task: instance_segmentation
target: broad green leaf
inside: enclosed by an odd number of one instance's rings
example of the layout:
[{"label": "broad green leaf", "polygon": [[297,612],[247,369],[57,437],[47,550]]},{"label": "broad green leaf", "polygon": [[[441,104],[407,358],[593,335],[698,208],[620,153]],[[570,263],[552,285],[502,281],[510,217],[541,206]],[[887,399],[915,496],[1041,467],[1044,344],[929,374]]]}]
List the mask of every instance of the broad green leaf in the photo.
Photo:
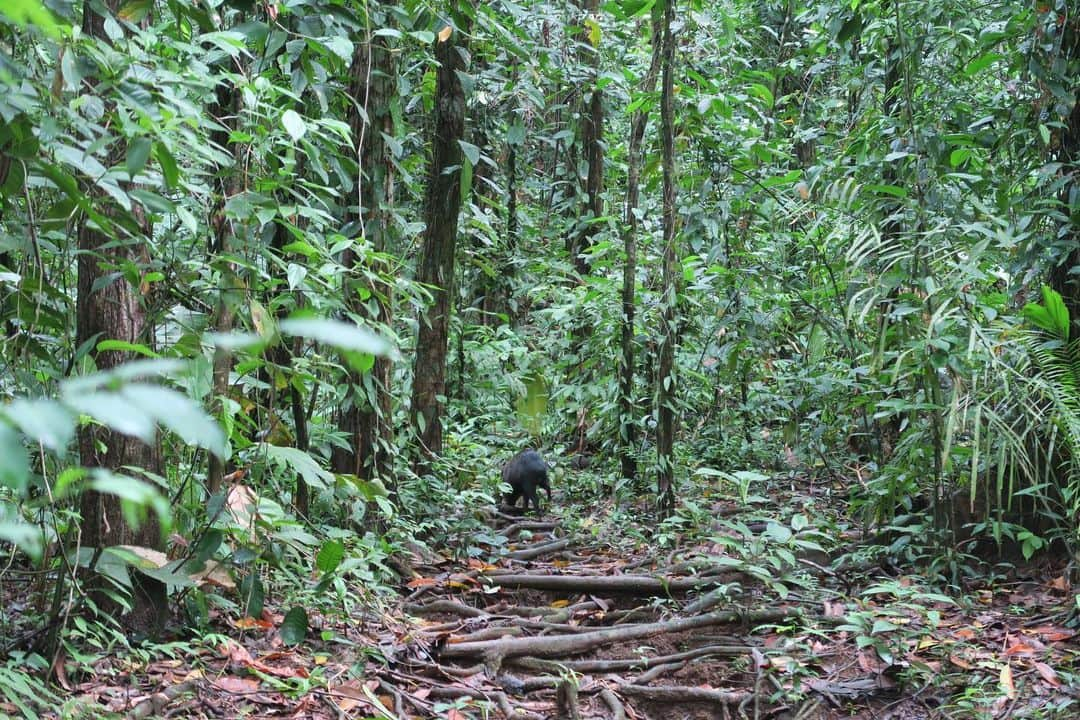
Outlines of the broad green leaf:
[{"label": "broad green leaf", "polygon": [[885,194],[900,198],[906,198],[909,194],[906,189],[895,185],[877,184],[865,186],[868,191]]},{"label": "broad green leaf", "polygon": [[29,482],[30,472],[27,452],[18,434],[13,428],[6,424],[0,423],[0,487],[5,487],[14,491],[15,499],[20,499],[24,496]]},{"label": "broad green leaf", "polygon": [[325,46],[341,59],[347,62],[352,61],[353,49],[353,43],[343,36],[335,36],[329,38],[324,41]]},{"label": "broad green leaf", "polygon": [[144,168],[150,155],[152,148],[152,142],[150,138],[143,136],[139,136],[129,140],[126,151],[126,163],[129,174],[133,177],[139,174]]},{"label": "broad green leaf", "polygon": [[30,25],[38,27],[48,35],[55,38],[61,36],[61,26],[40,0],[5,0],[0,7],[0,15],[5,16],[16,24],[24,27]]},{"label": "broad green leaf", "polygon": [[460,180],[459,189],[460,195],[463,205],[468,202],[470,196],[472,191],[472,187],[474,164],[467,159],[466,157],[460,167]]},{"label": "broad green leaf", "polygon": [[472,165],[477,165],[480,160],[480,148],[473,144],[462,140],[457,141],[465,156]]},{"label": "broad green leaf", "polygon": [[285,616],[280,629],[280,635],[283,642],[287,645],[294,645],[298,644],[304,640],[307,634],[309,625],[308,615],[305,609],[300,606],[295,606],[288,611]]},{"label": "broad green leaf", "polygon": [[156,424],[152,416],[134,405],[130,400],[116,393],[106,392],[94,392],[90,393],[75,393],[64,396],[64,400],[67,405],[77,411],[94,419],[114,431],[137,438],[147,443],[152,442],[156,429]]},{"label": "broad green leaf", "polygon": [[203,448],[224,459],[230,454],[225,436],[219,425],[198,405],[183,394],[166,387],[144,384],[126,385],[120,393],[132,402],[135,407],[151,416],[163,426],[173,432],[188,444]]},{"label": "broad green leaf", "polygon": [[587,31],[587,35],[590,45],[594,48],[599,48],[601,40],[601,29],[599,24],[595,18],[591,17],[587,17],[584,22],[584,25]]},{"label": "broad green leaf", "polygon": [[294,141],[300,140],[306,132],[307,128],[305,121],[298,113],[291,109],[284,111],[281,117],[282,124]]},{"label": "broad green leaf", "polygon": [[411,37],[412,37],[424,45],[430,45],[434,43],[435,35],[432,31],[412,31],[407,33]]},{"label": "broad green leaf", "polygon": [[995,52],[988,52],[974,59],[965,66],[963,73],[968,78],[972,77],[996,61],[1002,59],[1003,56]]},{"label": "broad green leaf", "polygon": [[228,350],[255,349],[267,342],[262,336],[255,333],[247,333],[235,332],[233,333],[209,333],[204,336],[204,341],[211,346]]},{"label": "broad green leaf", "polygon": [[953,150],[950,154],[950,165],[955,168],[961,165],[969,159],[972,154],[970,149],[962,147]]},{"label": "broad green leaf", "polygon": [[16,516],[7,517],[4,513],[4,505],[0,504],[0,540],[9,544],[20,551],[24,552],[35,562],[40,560],[43,551],[42,540],[42,533],[36,524],[27,523]]},{"label": "broad green leaf", "polygon": [[241,603],[245,615],[249,617],[261,617],[264,604],[264,588],[259,576],[256,572],[251,572],[242,579],[240,586]]},{"label": "broad green leaf", "polygon": [[153,511],[164,529],[171,526],[171,513],[169,501],[163,496],[155,485],[142,479],[116,473],[100,468],[94,468],[90,470],[88,486],[95,491],[116,496],[120,499],[124,518],[131,527],[136,528],[140,526],[148,511]]},{"label": "broad green leaf", "polygon": [[282,320],[279,325],[281,332],[285,334],[303,337],[344,350],[351,350],[381,356],[392,355],[395,351],[390,342],[369,330],[342,321],[320,318],[293,318]]},{"label": "broad green leaf", "polygon": [[33,444],[41,443],[45,447],[62,455],[75,432],[75,419],[63,406],[50,399],[29,400],[24,398],[19,398],[6,405],[0,405],[0,413],[4,414],[27,438]]},{"label": "broad green leaf", "polygon": [[332,485],[334,481],[334,475],[320,466],[309,454],[296,448],[279,446],[264,443],[259,446],[264,450],[269,460],[286,467],[300,475],[308,485],[318,489],[324,489]]},{"label": "broad green leaf", "polygon": [[179,182],[179,169],[176,161],[166,147],[161,143],[155,143],[154,148],[154,153],[162,172],[167,187],[174,190],[178,188]]},{"label": "broad green leaf", "polygon": [[1051,134],[1049,129],[1044,123],[1039,123],[1038,128],[1039,133],[1042,140],[1045,145],[1049,146],[1051,141]]},{"label": "broad green leaf", "polygon": [[289,289],[294,290],[300,287],[307,275],[308,271],[306,267],[295,263],[289,263],[287,269],[286,273]]},{"label": "broad green leaf", "polygon": [[160,357],[157,353],[147,346],[142,344],[119,340],[105,340],[98,343],[95,350],[100,353],[112,351],[137,353],[147,357]]},{"label": "broad green leaf", "polygon": [[319,250],[309,243],[302,240],[297,240],[282,247],[282,252],[290,252],[299,254],[309,258],[313,258],[319,256]]},{"label": "broad green leaf", "polygon": [[316,566],[319,571],[323,573],[330,573],[336,570],[341,563],[344,557],[345,547],[340,541],[334,540],[328,540],[319,550],[316,557]]},{"label": "broad green leaf", "polygon": [[748,94],[762,100],[767,107],[771,108],[774,104],[774,96],[770,89],[763,84],[755,83],[748,88]]},{"label": "broad green leaf", "polygon": [[875,635],[896,630],[898,626],[893,623],[883,619],[877,619],[873,624],[871,631],[871,635]]}]

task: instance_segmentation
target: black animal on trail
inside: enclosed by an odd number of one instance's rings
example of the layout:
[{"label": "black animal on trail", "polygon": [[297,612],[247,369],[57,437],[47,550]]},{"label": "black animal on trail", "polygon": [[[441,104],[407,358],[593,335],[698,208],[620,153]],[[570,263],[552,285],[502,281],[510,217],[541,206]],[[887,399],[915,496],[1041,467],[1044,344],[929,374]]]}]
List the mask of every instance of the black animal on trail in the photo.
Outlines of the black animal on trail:
[{"label": "black animal on trail", "polygon": [[530,501],[539,516],[540,510],[537,488],[542,488],[546,491],[549,504],[551,500],[551,490],[548,478],[548,466],[540,454],[534,450],[528,449],[515,456],[502,468],[502,481],[511,487],[511,492],[506,494],[505,501],[510,505],[516,507],[519,498],[524,498],[524,511],[528,512]]}]

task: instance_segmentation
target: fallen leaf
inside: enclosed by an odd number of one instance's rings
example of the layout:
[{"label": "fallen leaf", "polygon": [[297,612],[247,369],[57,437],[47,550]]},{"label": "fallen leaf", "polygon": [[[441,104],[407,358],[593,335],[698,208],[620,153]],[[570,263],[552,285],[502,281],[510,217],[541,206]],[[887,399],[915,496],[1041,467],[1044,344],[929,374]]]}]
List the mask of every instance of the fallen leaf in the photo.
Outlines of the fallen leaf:
[{"label": "fallen leaf", "polygon": [[999,676],[999,684],[1006,696],[1011,700],[1016,698],[1017,692],[1014,683],[1013,675],[1010,664],[1006,663],[1001,669]]},{"label": "fallen leaf", "polygon": [[436,586],[438,583],[437,579],[425,577],[417,577],[405,584],[407,587],[413,589],[421,587],[429,587]]},{"label": "fallen leaf", "polygon": [[1021,642],[1014,644],[1007,648],[1004,653],[1006,656],[1027,655],[1033,655],[1036,651],[1032,646]]},{"label": "fallen leaf", "polygon": [[274,627],[273,623],[261,619],[257,619],[249,616],[235,619],[232,623],[237,629],[246,630],[259,629],[268,630]]},{"label": "fallen leaf", "polygon": [[968,662],[957,654],[950,654],[949,657],[950,662],[960,668],[967,670],[973,668],[972,664]]},{"label": "fallen leaf", "polygon": [[225,675],[212,680],[212,685],[221,690],[227,692],[234,694],[245,694],[256,692],[259,688],[260,684],[257,679],[248,677],[238,677],[230,675]]},{"label": "fallen leaf", "polygon": [[1060,687],[1061,682],[1054,669],[1045,663],[1037,661],[1034,664],[1036,669],[1045,682],[1055,688]]},{"label": "fallen leaf", "polygon": [[1069,586],[1067,579],[1062,575],[1051,580],[1047,585],[1052,589],[1061,592],[1068,592]]}]

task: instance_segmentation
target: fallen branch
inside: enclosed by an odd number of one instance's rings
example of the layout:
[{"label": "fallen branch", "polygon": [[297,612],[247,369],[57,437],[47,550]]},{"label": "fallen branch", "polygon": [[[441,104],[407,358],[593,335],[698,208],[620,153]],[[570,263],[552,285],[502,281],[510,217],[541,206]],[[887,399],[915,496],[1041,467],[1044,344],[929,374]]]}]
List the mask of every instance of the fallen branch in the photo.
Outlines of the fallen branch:
[{"label": "fallen branch", "polygon": [[403,605],[404,611],[412,615],[423,616],[438,614],[450,614],[470,618],[488,617],[488,613],[484,610],[469,606],[454,600],[440,599],[425,604],[407,603]]},{"label": "fallen branch", "polygon": [[569,546],[571,542],[569,538],[565,538],[506,553],[506,557],[510,559],[522,561],[531,560],[546,554],[562,550]]},{"label": "fallen branch", "polygon": [[656,701],[677,702],[702,702],[726,705],[737,705],[752,699],[752,693],[741,691],[722,691],[696,687],[678,686],[646,686],[631,684],[618,686],[618,691],[624,695],[634,696]]},{"label": "fallen branch", "polygon": [[653,597],[667,597],[673,594],[680,594],[717,583],[716,579],[688,578],[661,578],[637,575],[609,576],[588,576],[494,573],[488,573],[485,577],[491,582],[505,588],[521,588],[552,591],[564,593],[607,594],[624,594]]},{"label": "fallen branch", "polygon": [[155,693],[139,703],[128,712],[125,720],[144,720],[154,715],[164,714],[166,707],[174,700],[180,696],[194,690],[196,686],[196,680],[188,680],[166,688],[162,691]]},{"label": "fallen branch", "polygon": [[521,710],[517,712],[510,703],[507,694],[502,691],[482,691],[469,688],[444,686],[430,688],[428,691],[429,697],[454,700],[460,697],[467,697],[488,702],[494,702],[506,718],[529,720],[541,720],[541,716]]},{"label": "fallen branch", "polygon": [[607,688],[605,688],[600,691],[599,695],[611,711],[612,715],[612,720],[626,720],[626,716],[624,707],[614,692]]},{"label": "fallen branch", "polygon": [[564,669],[584,674],[600,674],[622,672],[633,670],[647,670],[657,666],[711,656],[740,656],[751,652],[751,646],[727,645],[711,645],[692,650],[661,656],[603,660],[567,660],[563,661],[549,660],[532,657],[520,657],[507,660],[515,666],[531,670],[547,672],[558,672]]},{"label": "fallen branch", "polygon": [[523,530],[527,530],[536,532],[551,531],[555,530],[559,525],[558,521],[549,521],[521,520],[515,517],[511,516],[502,515],[502,517],[512,520],[512,523],[504,527],[501,531],[503,535],[508,537]]},{"label": "fallen branch", "polygon": [[571,636],[514,638],[475,642],[451,643],[442,648],[441,655],[447,658],[455,658],[483,656],[488,663],[501,664],[502,659],[522,656],[559,657],[584,653],[608,644],[639,639],[661,634],[687,631],[721,624],[777,622],[804,616],[800,609],[784,610],[767,610],[750,613],[732,612],[722,612],[661,622],[607,628]]}]

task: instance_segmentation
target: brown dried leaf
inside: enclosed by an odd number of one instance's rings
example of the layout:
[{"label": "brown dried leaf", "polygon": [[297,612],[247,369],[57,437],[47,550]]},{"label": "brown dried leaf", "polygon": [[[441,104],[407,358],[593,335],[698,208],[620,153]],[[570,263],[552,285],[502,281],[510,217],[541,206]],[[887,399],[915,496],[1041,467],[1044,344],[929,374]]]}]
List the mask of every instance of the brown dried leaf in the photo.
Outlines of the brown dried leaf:
[{"label": "brown dried leaf", "polygon": [[1045,682],[1051,686],[1056,688],[1061,686],[1061,682],[1054,669],[1045,663],[1038,661],[1034,663],[1036,669]]}]

